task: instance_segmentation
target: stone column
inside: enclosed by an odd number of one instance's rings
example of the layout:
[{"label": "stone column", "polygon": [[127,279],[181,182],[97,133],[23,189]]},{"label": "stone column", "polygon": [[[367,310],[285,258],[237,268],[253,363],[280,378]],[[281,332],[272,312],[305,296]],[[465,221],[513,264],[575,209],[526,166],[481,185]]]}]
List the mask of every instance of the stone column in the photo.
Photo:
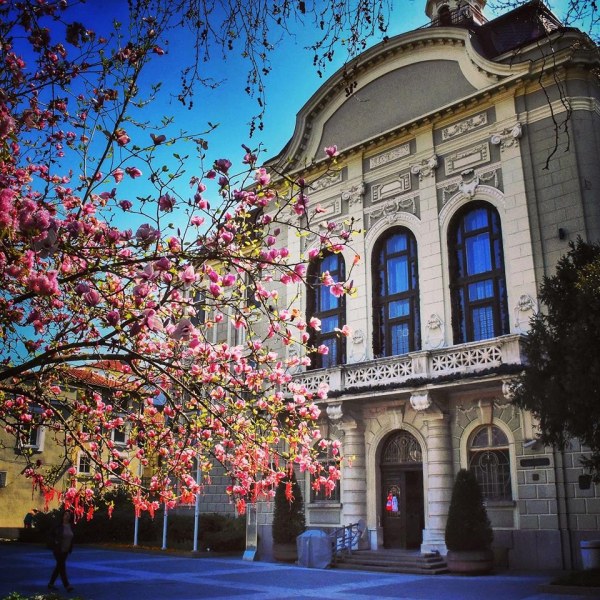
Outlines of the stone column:
[{"label": "stone column", "polygon": [[437,551],[444,556],[448,552],[445,543],[445,529],[453,486],[453,472],[449,416],[443,415],[427,421],[428,429],[427,441],[428,445],[427,463],[428,467],[427,504],[427,515],[421,551],[426,552]]},{"label": "stone column", "polygon": [[[357,419],[345,416],[340,424],[344,434],[343,441],[343,454],[344,458],[342,470],[341,492],[342,512],[342,524],[346,525],[359,522],[361,519],[366,525],[367,515],[367,490],[364,427]],[[369,547],[365,535],[359,542],[359,547]]]}]

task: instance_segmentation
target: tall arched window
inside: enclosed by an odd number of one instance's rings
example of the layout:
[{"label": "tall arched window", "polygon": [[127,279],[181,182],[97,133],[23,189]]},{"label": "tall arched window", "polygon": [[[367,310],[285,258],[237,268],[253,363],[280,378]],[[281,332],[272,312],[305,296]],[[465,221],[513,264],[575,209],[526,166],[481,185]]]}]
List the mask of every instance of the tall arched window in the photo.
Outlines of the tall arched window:
[{"label": "tall arched window", "polygon": [[390,356],[402,354],[420,349],[419,293],[418,286],[417,245],[413,235],[407,228],[398,228],[390,231],[376,243],[373,259],[374,356]]},{"label": "tall arched window", "polygon": [[509,444],[507,437],[501,429],[493,425],[488,425],[477,429],[471,437],[469,444],[469,468],[475,476],[479,484],[483,496],[486,500],[507,501],[512,500],[512,495],[510,465]]},{"label": "tall arched window", "polygon": [[500,219],[496,209],[483,201],[468,205],[454,217],[449,230],[449,248],[451,276],[452,320],[455,344],[492,338],[509,332],[509,323]]},{"label": "tall arched window", "polygon": [[345,269],[343,257],[339,254],[329,254],[309,269],[308,280],[307,317],[318,317],[321,322],[321,331],[311,331],[311,344],[316,347],[323,345],[329,349],[327,354],[314,353],[311,357],[311,368],[326,368],[345,363],[345,346],[344,339],[334,329],[340,329],[346,324],[345,307],[344,297],[336,297],[331,291],[330,287],[322,283],[322,275],[327,272],[335,282],[345,281]]}]

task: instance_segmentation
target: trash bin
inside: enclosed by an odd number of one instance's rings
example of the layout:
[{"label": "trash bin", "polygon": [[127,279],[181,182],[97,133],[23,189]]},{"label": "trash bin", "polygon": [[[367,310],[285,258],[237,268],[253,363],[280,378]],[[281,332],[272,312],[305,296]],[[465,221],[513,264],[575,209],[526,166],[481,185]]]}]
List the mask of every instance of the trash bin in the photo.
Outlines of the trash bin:
[{"label": "trash bin", "polygon": [[600,540],[580,541],[580,547],[583,569],[600,569]]},{"label": "trash bin", "polygon": [[322,530],[309,530],[297,537],[298,564],[302,566],[314,568],[326,568],[331,564],[332,558],[332,550],[331,541],[328,535]]}]

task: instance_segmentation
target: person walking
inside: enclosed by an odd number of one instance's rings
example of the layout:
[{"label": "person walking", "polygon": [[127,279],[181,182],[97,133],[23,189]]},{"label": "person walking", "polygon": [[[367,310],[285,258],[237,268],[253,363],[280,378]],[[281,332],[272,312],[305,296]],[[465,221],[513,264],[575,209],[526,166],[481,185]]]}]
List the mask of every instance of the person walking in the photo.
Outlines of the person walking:
[{"label": "person walking", "polygon": [[48,584],[48,589],[52,590],[56,590],[55,581],[59,575],[66,591],[70,592],[74,589],[69,582],[66,570],[66,563],[68,555],[72,552],[74,535],[72,524],[72,514],[69,510],[65,510],[62,516],[61,522],[55,527],[51,540],[52,550],[56,563]]}]

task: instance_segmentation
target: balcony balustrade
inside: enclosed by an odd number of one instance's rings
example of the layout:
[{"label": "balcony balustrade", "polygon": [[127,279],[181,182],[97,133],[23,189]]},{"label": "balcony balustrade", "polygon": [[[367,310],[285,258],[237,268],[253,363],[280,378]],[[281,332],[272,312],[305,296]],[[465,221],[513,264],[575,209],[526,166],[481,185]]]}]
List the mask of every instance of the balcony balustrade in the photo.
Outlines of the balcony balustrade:
[{"label": "balcony balustrade", "polygon": [[363,362],[304,372],[294,376],[295,381],[303,384],[311,391],[316,392],[320,385],[326,384],[331,392],[355,391],[394,384],[402,384],[412,381],[434,380],[449,375],[467,375],[486,371],[506,365],[523,365],[523,336],[511,334],[492,339],[431,350],[421,351]]}]

